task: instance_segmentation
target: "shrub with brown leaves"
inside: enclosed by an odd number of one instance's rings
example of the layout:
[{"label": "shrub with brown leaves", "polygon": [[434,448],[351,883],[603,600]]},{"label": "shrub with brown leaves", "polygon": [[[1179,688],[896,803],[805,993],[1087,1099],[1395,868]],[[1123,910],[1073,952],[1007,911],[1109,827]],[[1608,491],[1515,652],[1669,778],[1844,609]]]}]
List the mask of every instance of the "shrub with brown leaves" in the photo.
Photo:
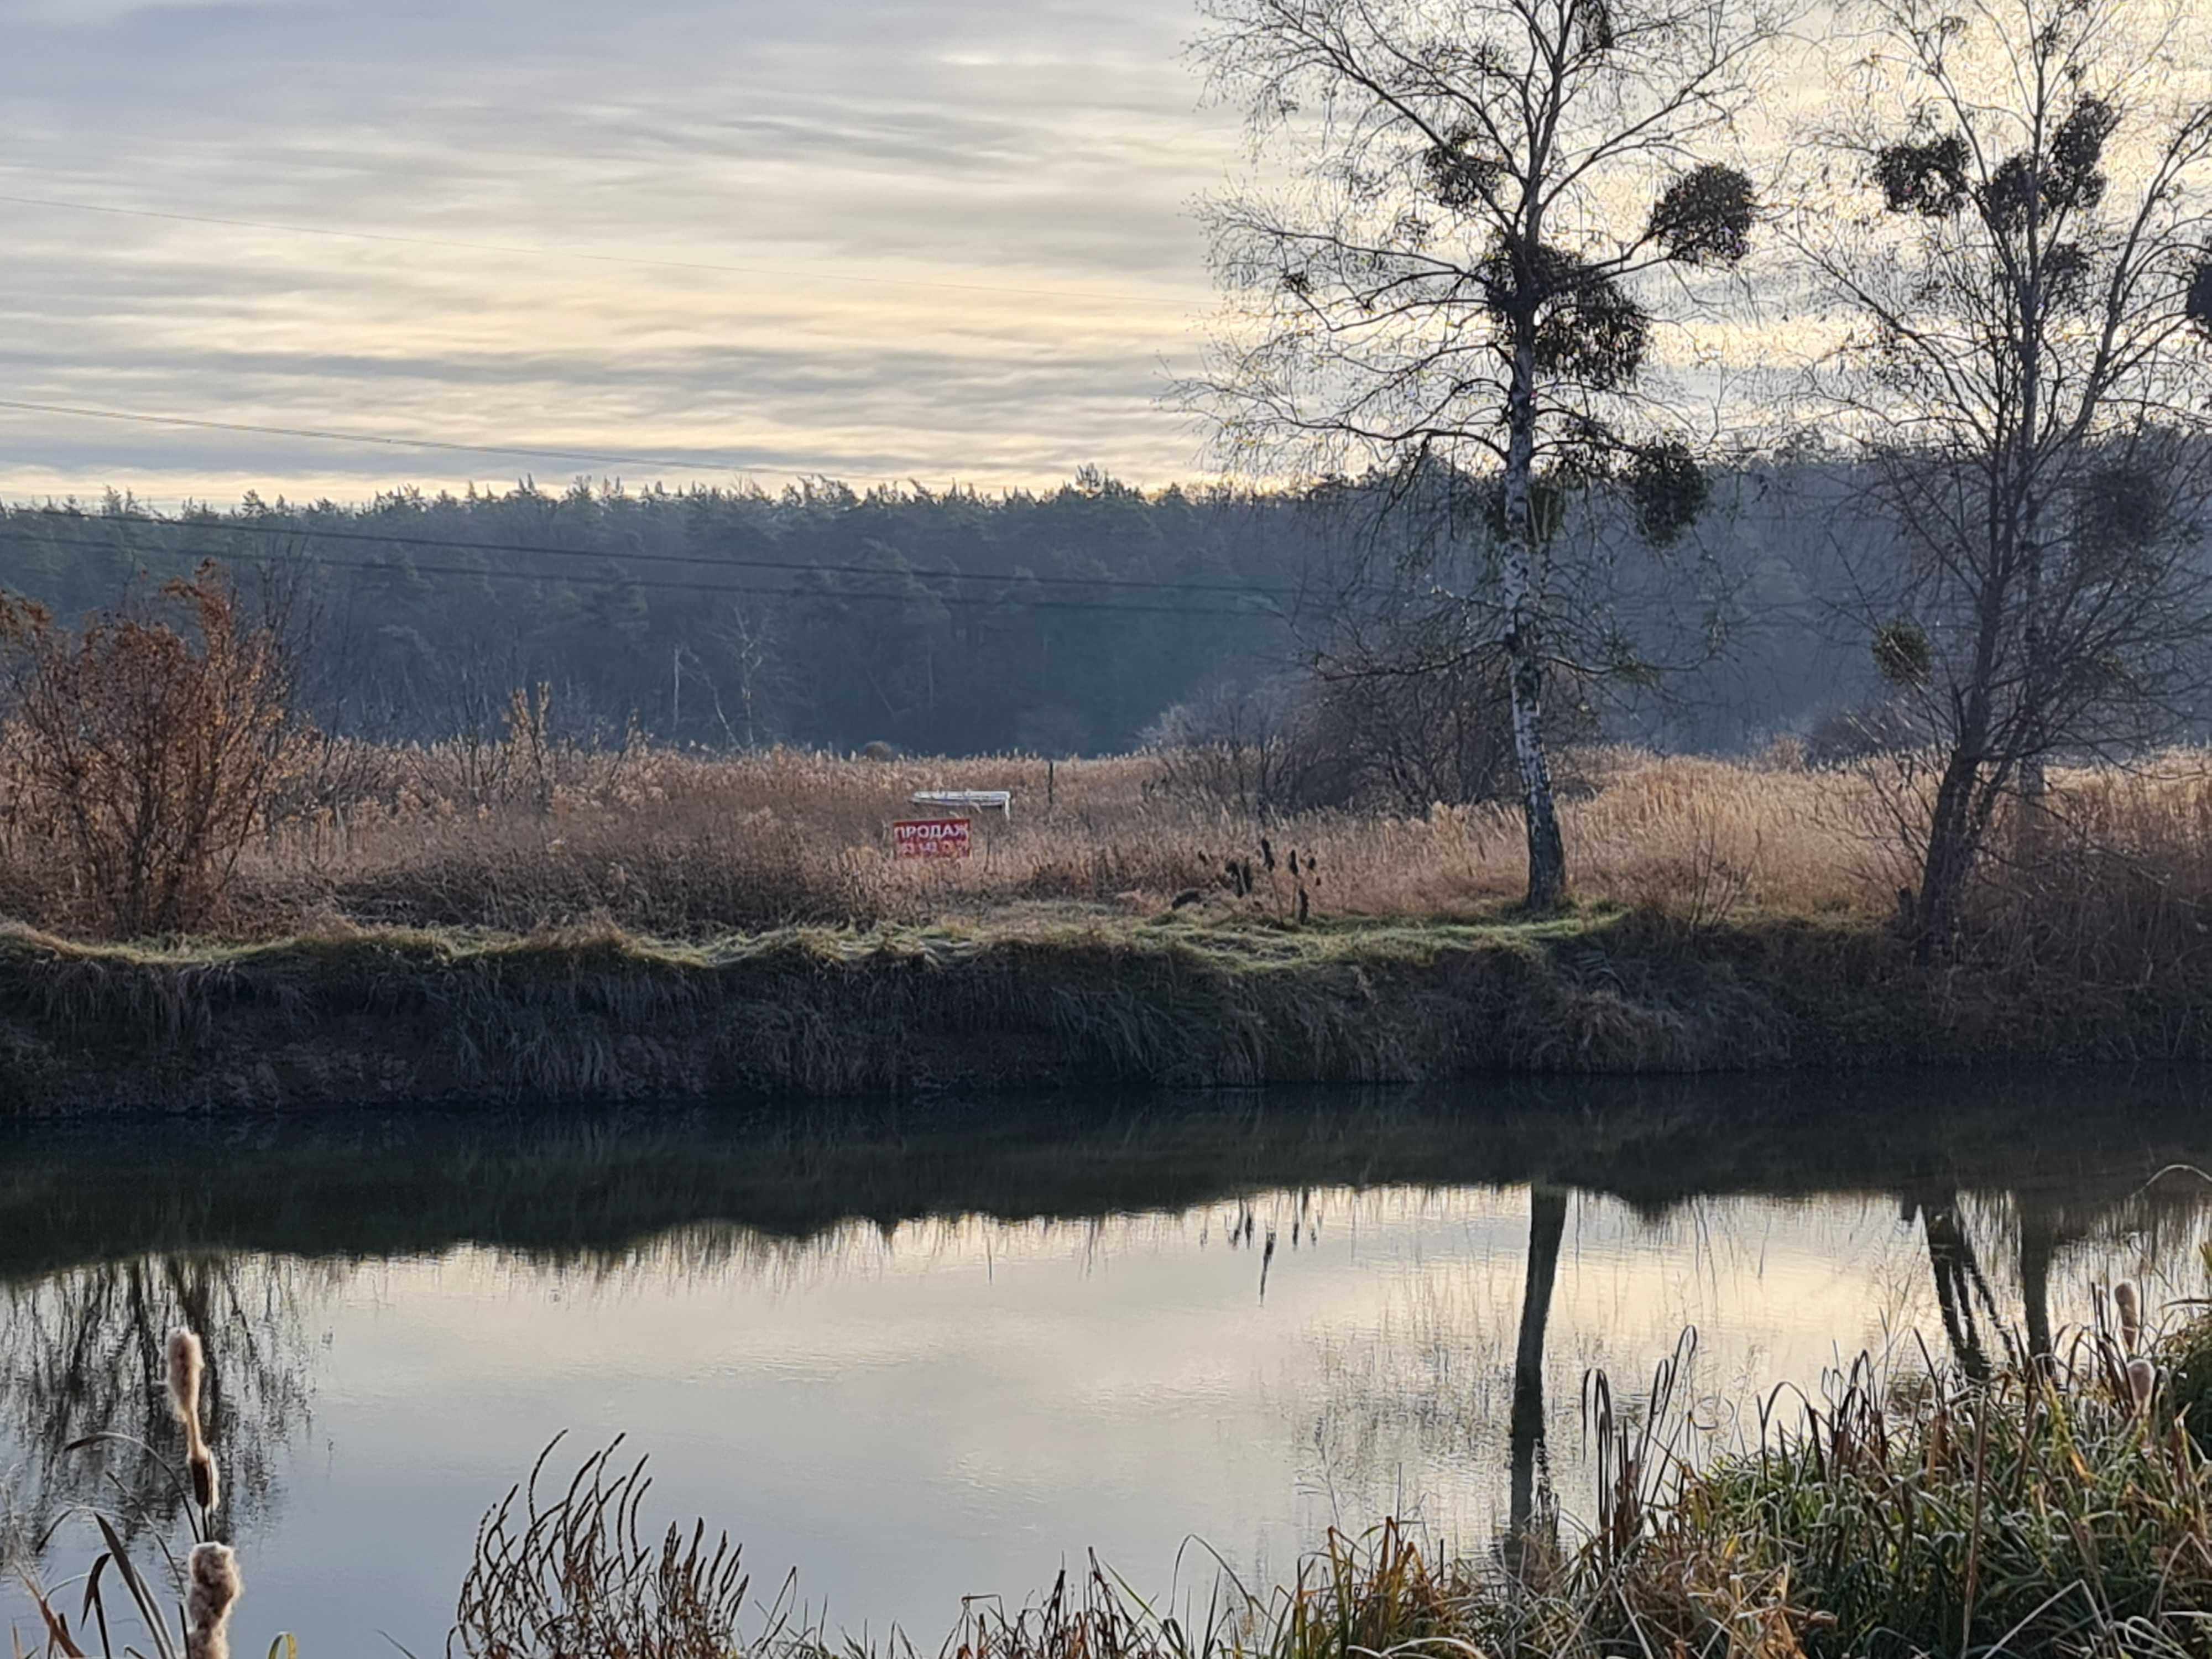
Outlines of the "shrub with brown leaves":
[{"label": "shrub with brown leaves", "polygon": [[268,603],[252,613],[227,575],[205,564],[192,579],[167,583],[153,613],[127,608],[96,616],[72,631],[32,602],[0,594],[0,682],[13,771],[10,813],[65,866],[78,917],[86,925],[124,937],[203,927],[219,918],[225,888],[270,795],[289,739],[295,661],[281,606]]}]

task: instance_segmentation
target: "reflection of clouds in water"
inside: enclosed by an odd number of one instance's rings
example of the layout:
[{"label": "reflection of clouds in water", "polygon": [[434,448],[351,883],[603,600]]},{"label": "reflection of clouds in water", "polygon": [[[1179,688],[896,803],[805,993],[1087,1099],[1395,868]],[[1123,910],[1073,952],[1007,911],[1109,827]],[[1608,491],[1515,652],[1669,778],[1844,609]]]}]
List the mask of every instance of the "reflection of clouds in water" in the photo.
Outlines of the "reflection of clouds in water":
[{"label": "reflection of clouds in water", "polygon": [[[1373,1195],[1370,1202],[1346,1205],[1372,1240],[1369,1260],[1380,1277],[1381,1296],[1348,1320],[1316,1323],[1306,1332],[1309,1352],[1286,1368],[1275,1389],[1281,1408],[1298,1424],[1302,1482],[1326,1494],[1331,1516],[1357,1528],[1383,1514],[1424,1514],[1485,1468],[1493,1476],[1504,1456],[1512,1386],[1514,1334],[1522,1289],[1522,1194],[1486,1192],[1420,1196],[1413,1207],[1402,1195]],[[1396,1251],[1389,1247],[1393,1221],[1404,1229],[1411,1207],[1412,1238]],[[1433,1519],[1448,1525],[1459,1507],[1447,1502]]]},{"label": "reflection of clouds in water", "polygon": [[[1164,1584],[1193,1530],[1251,1578],[1277,1577],[1333,1522],[1359,1530],[1389,1513],[1419,1516],[1447,1542],[1480,1548],[1504,1513],[1533,1197],[1526,1187],[1274,1189],[1193,1206],[1073,1220],[846,1222],[798,1240],[731,1224],[691,1224],[623,1249],[532,1252],[479,1246],[321,1268],[284,1257],[167,1258],[73,1272],[18,1288],[0,1308],[27,1335],[0,1364],[9,1421],[43,1420],[73,1334],[94,1329],[100,1386],[81,1401],[72,1433],[98,1415],[167,1433],[142,1354],[157,1355],[168,1275],[182,1274],[212,1311],[211,1352],[235,1393],[222,1455],[272,1469],[307,1447],[306,1402],[316,1401],[315,1454],[290,1462],[284,1525],[254,1541],[258,1607],[271,1619],[324,1631],[357,1613],[331,1564],[361,1548],[386,1552],[407,1641],[434,1640],[475,1519],[559,1428],[586,1445],[624,1431],[654,1459],[663,1514],[702,1513],[744,1540],[757,1583],[791,1569],[840,1622],[898,1616],[924,1631],[967,1591],[1026,1594],[1090,1545],[1145,1589]],[[1869,1343],[1942,1339],[1922,1211],[1888,1194],[1710,1198],[1658,1212],[1550,1188],[1561,1228],[1541,1373],[1548,1457],[1569,1518],[1589,1513],[1579,1401],[1585,1371],[1604,1369],[1632,1419],[1655,1365],[1692,1324],[1702,1339],[1680,1394],[1720,1443],[1742,1433],[1741,1407],[1784,1379],[1816,1391],[1823,1369]],[[2074,1214],[1968,1193],[1954,1207],[1995,1303],[2017,1324],[2023,1247],[2051,1237],[2053,1322],[2085,1318],[2091,1288],[2123,1273],[2181,1294],[2201,1284],[2202,1215],[2169,1207]],[[76,1496],[27,1466],[14,1494],[25,1509]]]}]

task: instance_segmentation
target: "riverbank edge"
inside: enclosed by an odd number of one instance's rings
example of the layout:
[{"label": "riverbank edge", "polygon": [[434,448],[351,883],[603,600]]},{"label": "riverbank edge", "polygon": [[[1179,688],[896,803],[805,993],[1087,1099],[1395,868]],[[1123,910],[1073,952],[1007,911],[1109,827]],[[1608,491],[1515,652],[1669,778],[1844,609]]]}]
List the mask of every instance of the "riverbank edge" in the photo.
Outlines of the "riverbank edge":
[{"label": "riverbank edge", "polygon": [[2212,979],[2181,969],[2107,983],[2013,967],[1920,966],[1881,927],[1855,918],[1771,918],[1704,927],[1632,910],[1493,924],[1346,923],[1300,930],[1091,916],[976,929],[793,930],[690,945],[596,928],[501,939],[395,930],[348,930],[252,945],[152,948],[77,944],[21,928],[0,929],[0,1100],[25,1109],[222,1104],[272,1106],[390,1099],[573,1101],[780,1094],[817,1096],[1120,1084],[1185,1087],[1430,1081],[1508,1073],[1622,1073],[2212,1059]]}]

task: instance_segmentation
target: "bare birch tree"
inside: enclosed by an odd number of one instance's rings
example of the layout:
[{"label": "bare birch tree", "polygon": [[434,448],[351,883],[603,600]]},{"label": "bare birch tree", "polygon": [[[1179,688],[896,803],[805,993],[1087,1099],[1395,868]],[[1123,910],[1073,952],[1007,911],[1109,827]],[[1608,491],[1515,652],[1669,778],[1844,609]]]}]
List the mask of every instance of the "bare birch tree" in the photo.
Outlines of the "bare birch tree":
[{"label": "bare birch tree", "polygon": [[2152,740],[2205,684],[2203,647],[2212,629],[2202,514],[2212,498],[2205,403],[2212,386],[2212,265],[2206,254],[2212,108],[2186,34],[2203,27],[2181,0],[1872,0],[1860,9],[1855,73],[1837,94],[1848,118],[1828,138],[1832,190],[1814,194],[1794,237],[1846,328],[1817,379],[1826,413],[1863,443],[1896,542],[1856,582],[1856,605],[1880,667],[1935,741],[1925,787],[1910,780],[1901,817],[1921,877],[1901,908],[1924,954],[1947,948],[2002,806],[2015,801],[2028,829],[2042,817],[2045,763],[2064,753],[2114,753]]},{"label": "bare birch tree", "polygon": [[1652,541],[1671,541],[1703,507],[1706,483],[1692,451],[1639,383],[1659,322],[1660,278],[1734,264],[1745,254],[1757,212],[1749,177],[1698,152],[1722,145],[1753,94],[1752,62],[1778,26],[1763,0],[1201,0],[1209,27],[1199,46],[1222,94],[1248,106],[1258,145],[1291,179],[1211,203],[1206,218],[1233,319],[1189,402],[1212,417],[1232,465],[1264,475],[1380,476],[1431,498],[1439,477],[1455,505],[1463,555],[1448,577],[1470,636],[1503,647],[1528,848],[1529,903],[1548,908],[1564,897],[1567,873],[1541,726],[1547,674],[1560,648],[1547,562],[1571,495],[1617,485]]}]

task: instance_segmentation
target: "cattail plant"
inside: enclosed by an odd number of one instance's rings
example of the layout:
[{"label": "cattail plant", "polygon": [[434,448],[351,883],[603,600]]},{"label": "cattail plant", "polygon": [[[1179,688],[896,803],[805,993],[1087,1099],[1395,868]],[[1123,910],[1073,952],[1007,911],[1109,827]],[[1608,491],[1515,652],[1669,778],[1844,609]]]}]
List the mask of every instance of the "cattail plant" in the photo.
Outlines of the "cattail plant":
[{"label": "cattail plant", "polygon": [[202,1426],[200,1403],[205,1367],[204,1352],[199,1337],[187,1328],[179,1328],[169,1336],[167,1350],[167,1382],[170,1407],[185,1437],[187,1462],[194,1498],[204,1514],[217,1507],[220,1495],[219,1476]]},{"label": "cattail plant", "polygon": [[2124,1351],[2134,1354],[2139,1346],[2142,1328],[2141,1306],[2136,1291],[2130,1282],[2123,1281],[2115,1285],[2112,1294]]},{"label": "cattail plant", "polygon": [[188,1559],[187,1570],[185,1659],[228,1659],[228,1625],[230,1613],[243,1589],[234,1553],[228,1546],[205,1541],[195,1547]]},{"label": "cattail plant", "polygon": [[[179,1570],[176,1557],[163,1547],[183,1607],[165,1613],[153,1588],[137,1565],[114,1520],[95,1510],[91,1515],[105,1547],[84,1577],[82,1613],[99,1638],[100,1659],[116,1659],[102,1584],[119,1583],[152,1640],[150,1656],[128,1645],[119,1650],[128,1659],[229,1659],[229,1620],[243,1589],[238,1561],[232,1547],[209,1536],[210,1516],[221,1497],[217,1472],[200,1415],[207,1358],[199,1337],[182,1328],[171,1334],[165,1348],[164,1392],[185,1437],[187,1474],[169,1471],[181,1490],[187,1480],[198,1511],[193,1517],[195,1541]],[[90,1659],[91,1650],[48,1594],[32,1579],[27,1587],[48,1631],[47,1654],[64,1659]],[[288,1635],[279,1637],[269,1652],[297,1654],[297,1644]]]},{"label": "cattail plant", "polygon": [[2139,1355],[2128,1360],[2126,1375],[2130,1401],[2138,1417],[2148,1419],[2156,1382],[2156,1368],[2150,1359]]}]

